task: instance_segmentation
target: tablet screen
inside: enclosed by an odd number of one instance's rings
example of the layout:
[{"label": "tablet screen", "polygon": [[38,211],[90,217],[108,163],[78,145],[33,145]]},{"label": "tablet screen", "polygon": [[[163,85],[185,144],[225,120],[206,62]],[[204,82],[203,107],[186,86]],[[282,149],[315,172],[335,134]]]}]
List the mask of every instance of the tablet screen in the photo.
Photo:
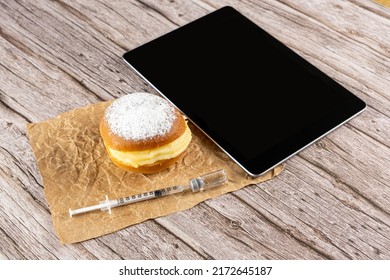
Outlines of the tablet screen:
[{"label": "tablet screen", "polygon": [[247,18],[232,7],[224,7],[125,53],[122,57],[131,67],[171,102],[251,176],[259,176],[287,159],[359,113],[365,108],[365,103]]}]

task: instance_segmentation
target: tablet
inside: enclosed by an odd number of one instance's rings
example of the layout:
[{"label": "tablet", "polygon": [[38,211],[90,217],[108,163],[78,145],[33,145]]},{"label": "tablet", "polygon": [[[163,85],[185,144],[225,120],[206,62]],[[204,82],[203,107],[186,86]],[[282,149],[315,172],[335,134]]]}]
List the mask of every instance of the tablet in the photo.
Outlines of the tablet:
[{"label": "tablet", "polygon": [[357,115],[365,109],[366,104],[360,99],[231,6],[221,8],[170,32],[124,53],[123,58],[126,63],[164,97],[180,110],[185,116],[233,160],[251,176],[256,177],[261,175],[278,165],[328,133]]}]

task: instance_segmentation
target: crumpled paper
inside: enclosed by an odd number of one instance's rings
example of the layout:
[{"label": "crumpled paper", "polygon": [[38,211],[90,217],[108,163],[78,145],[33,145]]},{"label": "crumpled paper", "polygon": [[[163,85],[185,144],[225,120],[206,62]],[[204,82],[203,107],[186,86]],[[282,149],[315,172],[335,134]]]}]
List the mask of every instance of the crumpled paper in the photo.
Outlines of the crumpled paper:
[{"label": "crumpled paper", "polygon": [[[146,220],[166,215],[191,208],[203,201],[246,186],[268,180],[279,174],[284,169],[282,164],[261,177],[253,178],[248,175],[198,129],[189,123],[193,136],[192,140],[184,156],[174,165],[168,169],[159,173],[146,175],[124,171],[113,164],[107,154],[99,132],[99,122],[105,110],[112,101],[93,104],[64,113],[52,119],[37,123],[28,123],[27,131],[43,182],[45,196],[50,208],[54,228],[61,243],[74,243],[105,235]],[[114,208],[111,215],[106,212],[97,211],[70,217],[68,210],[97,204],[108,196],[109,200],[154,190],[188,183],[188,179],[224,168],[229,178],[228,183],[219,187],[198,193],[186,192]]]}]

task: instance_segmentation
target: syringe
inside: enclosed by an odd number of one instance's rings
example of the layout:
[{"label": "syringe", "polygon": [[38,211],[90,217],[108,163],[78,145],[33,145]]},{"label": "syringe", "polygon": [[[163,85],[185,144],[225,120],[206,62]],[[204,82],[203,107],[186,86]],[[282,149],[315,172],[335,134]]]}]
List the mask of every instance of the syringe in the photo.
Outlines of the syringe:
[{"label": "syringe", "polygon": [[109,200],[107,194],[105,200],[96,205],[86,207],[73,210],[69,209],[69,216],[72,217],[76,215],[93,211],[97,210],[106,211],[110,214],[112,208],[125,205],[142,201],[156,198],[186,191],[186,190],[190,190],[194,193],[219,186],[223,184],[227,181],[227,176],[225,171],[226,170],[222,169],[217,171],[206,174],[193,179],[190,179],[188,185],[180,185],[142,193],[112,200]]}]

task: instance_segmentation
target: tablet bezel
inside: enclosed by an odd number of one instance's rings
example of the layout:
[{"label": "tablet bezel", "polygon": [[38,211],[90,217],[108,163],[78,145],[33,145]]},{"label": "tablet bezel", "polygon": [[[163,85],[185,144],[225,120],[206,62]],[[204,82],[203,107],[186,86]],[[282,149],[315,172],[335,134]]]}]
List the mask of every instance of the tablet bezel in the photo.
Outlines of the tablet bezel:
[{"label": "tablet bezel", "polygon": [[195,119],[193,114],[198,108],[184,109],[171,98],[168,93],[159,89],[150,78],[135,64],[142,63],[143,59],[140,54],[146,46],[152,44],[156,45],[161,38],[166,39],[173,36],[180,36],[180,32],[191,32],[192,26],[198,26],[203,25],[205,29],[208,24],[212,24],[214,20],[217,21],[221,18],[227,16],[238,16],[243,17],[251,24],[255,24],[231,6],[225,6],[200,18],[140,46],[124,53],[122,57],[126,64],[131,68],[177,108],[199,129],[221,149],[248,174],[253,177],[257,177],[262,175],[277,166],[337,128],[350,120],[362,112],[366,107],[365,103],[327,75],[285,45],[256,25],[261,32],[265,33],[273,40],[275,47],[280,48],[291,55],[302,65],[320,77],[324,83],[338,91],[342,91],[342,98],[326,116],[307,126],[299,132],[284,139],[278,144],[268,149],[255,157],[250,159],[242,155],[234,146],[229,144],[229,141],[218,136],[208,124],[201,123]]}]

